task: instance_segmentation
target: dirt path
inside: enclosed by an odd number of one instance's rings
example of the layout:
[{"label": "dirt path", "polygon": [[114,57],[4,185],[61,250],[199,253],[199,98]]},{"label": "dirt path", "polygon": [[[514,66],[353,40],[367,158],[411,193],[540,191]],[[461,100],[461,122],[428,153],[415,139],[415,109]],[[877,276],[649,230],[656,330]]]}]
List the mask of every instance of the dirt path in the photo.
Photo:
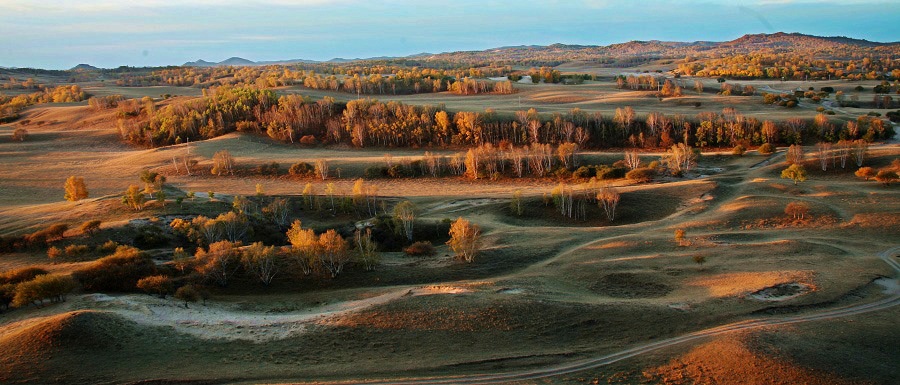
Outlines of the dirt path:
[{"label": "dirt path", "polygon": [[[489,384],[533,380],[563,375],[600,367],[653,351],[691,341],[737,331],[744,331],[767,327],[841,318],[877,311],[900,305],[900,290],[893,286],[888,297],[872,302],[837,308],[811,314],[776,318],[754,319],[732,323],[679,336],[589,359],[547,367],[506,373],[490,373],[465,376],[456,376],[410,379],[374,380],[357,380],[329,383],[336,384],[356,383],[375,384],[404,384],[408,385],[437,384]],[[894,257],[900,252],[900,247],[894,247],[878,254],[895,272],[895,281],[900,273],[900,265]]]}]

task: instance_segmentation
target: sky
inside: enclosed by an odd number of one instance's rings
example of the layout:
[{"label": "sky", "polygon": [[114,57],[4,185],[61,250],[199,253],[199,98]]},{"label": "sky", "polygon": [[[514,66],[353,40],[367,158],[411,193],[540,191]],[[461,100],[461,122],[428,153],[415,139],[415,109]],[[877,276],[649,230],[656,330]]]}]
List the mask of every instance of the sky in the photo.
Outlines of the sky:
[{"label": "sky", "polygon": [[488,49],[502,46],[564,44],[605,45],[633,40],[728,41],[749,33],[797,32],[823,36],[845,36],[883,42],[900,41],[900,0],[641,0],[548,0],[536,1],[480,0],[440,1],[392,0],[179,0],[94,0],[0,0],[0,66],[67,69],[84,62],[98,67],[178,65],[199,59],[216,62],[235,56],[253,60],[359,58]]}]

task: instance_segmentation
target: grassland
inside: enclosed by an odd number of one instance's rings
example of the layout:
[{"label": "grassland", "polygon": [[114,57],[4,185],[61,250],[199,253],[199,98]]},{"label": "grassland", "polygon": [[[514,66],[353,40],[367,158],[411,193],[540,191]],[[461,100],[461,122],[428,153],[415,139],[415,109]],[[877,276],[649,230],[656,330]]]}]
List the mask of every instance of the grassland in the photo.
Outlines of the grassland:
[{"label": "grassland", "polygon": [[[778,176],[784,167],[784,148],[772,155],[705,152],[695,173],[686,178],[665,177],[646,185],[619,180],[612,183],[623,193],[618,218],[610,223],[593,207],[588,221],[566,220],[541,199],[559,182],[551,179],[468,180],[458,177],[371,180],[388,203],[407,197],[420,207],[422,224],[463,216],[484,228],[483,251],[473,264],[457,262],[439,241],[435,257],[410,257],[400,252],[385,252],[382,265],[372,272],[353,269],[333,280],[299,283],[282,277],[265,290],[244,279],[216,292],[211,301],[185,308],[178,301],[139,294],[78,292],[64,303],[17,309],[0,314],[0,383],[239,383],[399,381],[422,378],[520,372],[556,367],[728,324],[806,316],[897,297],[897,274],[878,254],[897,245],[900,199],[897,189],[854,177],[851,168],[820,172],[811,161],[809,180],[796,186]],[[252,195],[260,183],[268,196],[297,197],[308,182],[323,190],[325,181],[287,177],[176,175],[170,167],[172,157],[186,152],[187,144],[146,150],[120,143],[111,112],[96,113],[82,105],[32,106],[23,113],[30,135],[27,141],[13,144],[6,136],[22,122],[0,126],[0,235],[21,235],[60,221],[75,225],[90,219],[103,220],[102,236],[127,239],[127,224],[175,214],[213,214],[227,209],[234,195]],[[782,324],[707,336],[598,367],[519,383],[893,383],[899,358],[895,306],[883,310],[793,324]],[[517,95],[461,96],[430,94],[390,97],[411,104],[444,104],[455,110],[493,109],[508,113],[530,107],[546,112],[579,109],[610,114],[617,106],[632,105],[639,114],[654,111],[688,114],[732,107],[746,115],[775,120],[816,114],[811,105],[791,110],[762,105],[759,97],[718,96],[712,93],[660,100],[648,93],[616,90],[611,82],[589,82],[583,85],[521,85]],[[240,166],[277,162],[284,168],[296,162],[326,158],[342,177],[331,180],[345,194],[367,166],[383,163],[387,151],[396,159],[420,157],[424,149],[354,149],[335,147],[298,147],[247,134],[232,134],[189,145],[206,170],[215,151],[229,149]],[[144,168],[166,173],[171,195],[198,191],[198,199],[137,212],[122,207],[120,195]],[[0,255],[0,271],[33,265],[66,274],[90,261],[53,262],[39,249]],[[169,87],[121,88],[98,84],[84,89],[97,95],[196,95],[198,90]],[[63,181],[70,175],[83,175],[92,197],[75,203],[63,201]],[[887,168],[900,154],[896,142],[872,145],[865,164]],[[295,212],[304,223],[321,229],[353,222],[356,218]],[[789,219],[783,209],[791,201],[808,202],[811,216],[802,222]],[[579,155],[585,163],[610,163],[621,158],[621,152],[590,152]],[[279,91],[349,100],[356,95],[284,87]],[[508,200],[517,189],[526,197],[525,214],[512,214]],[[787,90],[811,84],[747,82],[741,83]],[[171,259],[171,247],[151,250],[161,264]],[[819,82],[852,93],[856,83]],[[687,241],[680,245],[672,239],[675,229],[685,229]],[[837,114],[849,119],[861,112],[847,109]],[[694,263],[694,256],[705,256],[705,264]],[[656,159],[661,154],[647,153],[644,160]],[[458,149],[436,149],[442,155]]]}]

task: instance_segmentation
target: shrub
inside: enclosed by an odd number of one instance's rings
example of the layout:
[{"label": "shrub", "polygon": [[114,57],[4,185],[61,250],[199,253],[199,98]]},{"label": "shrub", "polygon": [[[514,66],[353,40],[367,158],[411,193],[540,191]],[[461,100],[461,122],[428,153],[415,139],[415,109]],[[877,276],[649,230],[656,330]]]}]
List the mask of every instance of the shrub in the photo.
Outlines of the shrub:
[{"label": "shrub", "polygon": [[733,148],[732,153],[733,155],[742,156],[743,156],[746,150],[745,149],[742,145],[737,145]]},{"label": "shrub", "polygon": [[427,256],[434,255],[435,249],[431,242],[427,241],[420,241],[412,244],[403,250],[408,256]]},{"label": "shrub", "polygon": [[174,288],[171,278],[163,275],[154,275],[152,276],[144,277],[137,282],[136,287],[148,293],[157,295],[161,298],[165,298],[167,294],[171,293]]},{"label": "shrub", "polygon": [[638,168],[628,172],[625,177],[626,179],[634,181],[639,183],[643,183],[651,181],[655,175],[655,170],[651,168],[648,167],[644,168]]},{"label": "shrub", "polygon": [[91,235],[95,234],[100,229],[101,221],[99,220],[90,220],[92,221],[87,221],[83,223],[80,227],[81,231],[86,234]]},{"label": "shrub", "polygon": [[40,243],[47,243],[63,239],[65,233],[68,229],[68,225],[60,223],[58,224],[54,224],[43,230],[38,231],[29,235],[27,238],[28,242],[33,244]]},{"label": "shrub", "polygon": [[29,281],[40,275],[45,275],[49,272],[41,268],[31,267],[26,267],[10,271],[0,274],[0,284],[17,284],[23,282]]},{"label": "shrub", "polygon": [[40,275],[31,281],[21,283],[16,286],[15,295],[12,301],[12,305],[18,307],[25,306],[32,303],[40,302],[47,298],[51,299],[51,302],[61,302],[65,300],[65,295],[74,290],[77,286],[76,282],[69,276],[56,274]]},{"label": "shrub", "polygon": [[52,245],[49,249],[48,247],[47,254],[48,258],[56,260],[63,256],[64,253],[63,250],[57,247],[53,246]]},{"label": "shrub", "polygon": [[133,291],[141,278],[152,275],[156,272],[156,266],[149,257],[138,249],[128,246],[119,246],[112,255],[99,259],[86,267],[75,271],[73,275],[87,291]]},{"label": "shrub", "polygon": [[890,185],[892,183],[896,182],[898,178],[898,174],[892,171],[886,170],[881,170],[876,174],[875,179],[879,182],[886,186]]},{"label": "shrub", "polygon": [[276,162],[272,162],[268,164],[264,164],[257,166],[256,170],[255,170],[258,174],[266,176],[278,176],[280,171],[280,165]]},{"label": "shrub", "polygon": [[386,166],[370,166],[365,169],[364,174],[365,178],[370,179],[387,177],[388,169]]},{"label": "shrub", "polygon": [[12,284],[0,284],[0,305],[2,305],[4,309],[8,309],[13,301],[15,294],[16,285]]},{"label": "shrub", "polygon": [[761,154],[768,155],[774,153],[775,149],[773,145],[769,143],[762,144],[764,145],[759,146],[758,151]]},{"label": "shrub", "polygon": [[315,168],[311,164],[304,162],[299,162],[294,164],[290,167],[288,171],[289,175],[296,176],[307,177],[311,177],[315,175]]},{"label": "shrub", "polygon": [[110,253],[116,250],[116,248],[120,245],[116,242],[111,240],[109,240],[104,243],[103,244],[96,247],[96,251],[99,253]]},{"label": "shrub", "polygon": [[573,172],[572,177],[582,179],[587,179],[596,174],[594,167],[590,166],[581,166]]},{"label": "shrub", "polygon": [[86,245],[76,245],[68,245],[65,249],[65,253],[68,258],[78,258],[83,256],[89,252],[90,248]]},{"label": "shrub", "polygon": [[401,164],[396,164],[386,169],[386,175],[392,178],[401,178],[407,175],[405,168]]},{"label": "shrub", "polygon": [[306,135],[302,137],[299,139],[300,144],[309,145],[315,145],[317,142],[314,136],[312,135]]},{"label": "shrub", "polygon": [[620,179],[625,177],[628,169],[624,167],[615,167],[611,168],[607,166],[602,166],[597,168],[596,173],[597,178],[604,180]]}]

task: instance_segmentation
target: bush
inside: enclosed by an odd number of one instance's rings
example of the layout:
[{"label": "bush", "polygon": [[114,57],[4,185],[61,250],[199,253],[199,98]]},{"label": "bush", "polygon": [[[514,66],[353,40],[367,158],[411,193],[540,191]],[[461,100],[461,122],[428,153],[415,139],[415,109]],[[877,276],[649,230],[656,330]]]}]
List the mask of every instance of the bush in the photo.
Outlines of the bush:
[{"label": "bush", "polygon": [[364,177],[368,179],[382,178],[387,176],[388,170],[387,166],[370,166],[365,169],[364,173]]},{"label": "bush", "polygon": [[587,179],[597,174],[596,173],[594,167],[590,166],[581,166],[573,172],[572,177],[580,179]]},{"label": "bush", "polygon": [[163,275],[154,275],[152,276],[144,277],[137,282],[136,287],[148,293],[157,295],[161,298],[165,298],[167,294],[171,293],[174,288],[171,278]]},{"label": "bush", "polygon": [[315,145],[317,142],[314,136],[312,135],[306,135],[302,137],[299,139],[300,144],[309,145]]},{"label": "bush", "polygon": [[307,177],[311,177],[315,175],[315,168],[311,164],[304,162],[299,162],[294,164],[290,167],[288,171],[289,175],[296,176]]},{"label": "bush", "polygon": [[634,181],[639,183],[643,183],[651,181],[655,175],[655,170],[651,168],[647,167],[645,168],[638,168],[634,170],[630,171],[626,174],[626,179]]},{"label": "bush", "polygon": [[892,171],[886,170],[880,170],[875,177],[876,180],[886,186],[890,185],[891,183],[895,183],[898,179],[898,174]]},{"label": "bush", "polygon": [[742,156],[743,156],[746,150],[745,149],[742,145],[738,145],[733,148],[732,153],[733,155]]},{"label": "bush", "polygon": [[75,271],[73,275],[87,291],[112,291],[125,292],[134,290],[138,281],[142,278],[156,273],[156,266],[149,257],[138,249],[128,246],[119,246],[114,254],[100,259],[86,267]]},{"label": "bush", "polygon": [[412,244],[403,250],[407,255],[412,256],[429,256],[435,254],[435,249],[431,242],[427,241],[422,242],[420,241]]},{"label": "bush", "polygon": [[264,164],[257,166],[256,171],[259,175],[270,176],[278,176],[280,171],[280,165],[276,162],[272,162],[268,164]]},{"label": "bush", "polygon": [[596,176],[598,179],[605,180],[620,179],[625,177],[627,173],[628,169],[624,167],[615,167],[601,166],[596,169]]},{"label": "bush", "polygon": [[392,178],[401,178],[406,176],[407,175],[405,167],[399,164],[396,164],[386,169],[386,175]]},{"label": "bush", "polygon": [[13,301],[15,296],[16,285],[12,284],[0,284],[0,305],[2,305],[4,309],[8,309]]},{"label": "bush", "polygon": [[49,272],[41,268],[31,267],[26,267],[10,271],[0,274],[0,284],[17,284],[23,282],[29,281],[40,275],[45,275]]},{"label": "bush", "polygon": [[47,243],[63,239],[65,233],[68,229],[68,225],[61,223],[54,224],[43,230],[33,233],[27,237],[28,242],[33,244],[42,243]]},{"label": "bush", "polygon": [[16,286],[15,295],[12,301],[12,305],[16,307],[21,307],[33,303],[37,303],[49,298],[53,302],[61,302],[65,300],[65,295],[74,290],[77,286],[76,282],[69,276],[56,274],[40,275],[31,281],[21,283]]},{"label": "bush", "polygon": [[90,248],[86,245],[68,245],[65,249],[65,253],[68,258],[78,258],[83,256],[89,252]]},{"label": "bush", "polygon": [[95,234],[100,229],[101,221],[99,220],[90,220],[92,221],[87,221],[83,223],[80,227],[81,232],[86,234],[91,235]]},{"label": "bush", "polygon": [[53,246],[52,245],[49,249],[48,247],[47,254],[48,258],[55,260],[58,259],[64,255],[64,254],[63,250],[57,247]]},{"label": "bush", "polygon": [[764,145],[759,146],[758,151],[761,154],[768,155],[774,153],[775,149],[775,147],[769,143],[762,144]]},{"label": "bush", "polygon": [[110,253],[115,251],[119,245],[116,241],[109,240],[102,244],[103,245],[98,245],[96,248],[96,252],[101,253]]}]

